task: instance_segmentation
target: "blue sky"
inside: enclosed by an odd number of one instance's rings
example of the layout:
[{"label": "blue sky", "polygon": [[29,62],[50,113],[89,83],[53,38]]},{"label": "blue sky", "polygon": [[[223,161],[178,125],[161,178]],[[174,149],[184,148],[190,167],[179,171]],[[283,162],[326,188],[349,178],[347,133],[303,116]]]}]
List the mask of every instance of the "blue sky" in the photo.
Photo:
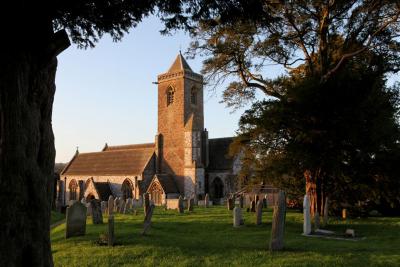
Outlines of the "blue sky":
[{"label": "blue sky", "polygon": [[[106,142],[110,145],[153,142],[157,129],[157,86],[153,84],[159,74],[166,72],[179,52],[180,47],[185,52],[191,39],[181,31],[169,36],[163,36],[158,32],[162,29],[162,25],[155,16],[146,19],[128,34],[121,42],[115,43],[105,36],[94,49],[82,50],[73,45],[61,54],[58,58],[58,68],[56,80],[57,89],[54,102],[53,125],[57,155],[56,162],[66,162],[70,160],[79,145],[79,152],[100,151]],[[211,138],[217,137],[232,136],[237,128],[239,118],[243,110],[239,110],[234,113],[219,102],[221,98],[222,87],[215,92],[205,89],[205,126],[208,130]],[[202,58],[187,61],[194,71],[200,72],[202,64]]]}]

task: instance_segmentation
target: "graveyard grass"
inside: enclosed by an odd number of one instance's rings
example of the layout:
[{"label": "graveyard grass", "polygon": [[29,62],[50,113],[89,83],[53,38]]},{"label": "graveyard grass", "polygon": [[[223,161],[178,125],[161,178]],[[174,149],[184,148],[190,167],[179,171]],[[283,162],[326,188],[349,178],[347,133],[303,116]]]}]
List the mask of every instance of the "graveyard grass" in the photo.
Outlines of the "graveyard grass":
[{"label": "graveyard grass", "polygon": [[86,236],[65,239],[65,223],[51,230],[52,247],[55,266],[313,266],[386,266],[400,266],[400,218],[379,218],[357,219],[345,221],[331,219],[328,229],[343,232],[348,228],[355,229],[356,233],[367,238],[358,242],[313,238],[301,236],[302,228],[302,214],[295,211],[288,211],[286,218],[285,239],[285,249],[280,252],[269,253],[268,246],[270,238],[272,211],[263,212],[263,225],[255,226],[256,214],[244,212],[245,226],[238,228],[232,228],[232,211],[228,211],[225,207],[219,207],[203,208],[195,207],[194,212],[181,214],[176,211],[166,211],[159,207],[154,210],[152,227],[146,236],[141,235],[144,216],[142,210],[136,216],[132,214],[118,214],[115,218],[116,247],[98,246],[99,235],[106,233],[108,217],[104,217],[104,225],[93,225],[90,216],[87,220]]}]

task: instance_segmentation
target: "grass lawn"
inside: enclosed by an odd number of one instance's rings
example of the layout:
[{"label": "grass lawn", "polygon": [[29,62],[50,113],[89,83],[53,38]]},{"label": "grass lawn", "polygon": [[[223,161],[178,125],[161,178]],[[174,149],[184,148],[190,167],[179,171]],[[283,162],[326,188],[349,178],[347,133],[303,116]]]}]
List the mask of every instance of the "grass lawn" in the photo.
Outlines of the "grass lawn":
[{"label": "grass lawn", "polygon": [[342,232],[347,228],[355,229],[356,233],[367,238],[358,242],[302,237],[302,213],[289,211],[286,218],[285,241],[285,250],[281,252],[270,253],[267,249],[270,237],[272,211],[263,212],[263,224],[255,227],[255,214],[244,212],[245,226],[238,228],[232,228],[232,212],[223,207],[197,208],[191,213],[179,214],[175,211],[165,211],[161,208],[156,208],[153,218],[153,224],[147,236],[141,236],[143,220],[143,212],[136,215],[117,215],[115,225],[116,241],[118,245],[111,247],[96,245],[99,235],[106,232],[107,224],[101,225],[93,225],[89,217],[87,221],[86,236],[65,239],[65,223],[56,227],[51,231],[52,248],[55,266],[313,266],[363,266],[400,266],[400,218],[375,218],[351,220],[346,222],[336,221],[331,221],[329,229]]},{"label": "grass lawn", "polygon": [[65,218],[65,214],[60,213],[55,211],[51,211],[51,220],[50,224],[53,225],[53,224],[58,222],[64,219]]}]

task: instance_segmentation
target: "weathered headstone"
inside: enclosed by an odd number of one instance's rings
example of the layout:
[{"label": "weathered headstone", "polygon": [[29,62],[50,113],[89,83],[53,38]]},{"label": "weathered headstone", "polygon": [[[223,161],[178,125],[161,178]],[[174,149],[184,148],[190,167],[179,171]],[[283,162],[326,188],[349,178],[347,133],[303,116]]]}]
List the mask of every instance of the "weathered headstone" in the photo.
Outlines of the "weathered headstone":
[{"label": "weathered headstone", "polygon": [[250,209],[251,212],[255,212],[255,209],[256,203],[253,199],[251,202]]},{"label": "weathered headstone", "polygon": [[115,241],[114,226],[114,215],[110,215],[108,218],[108,246],[113,246]]},{"label": "weathered headstone", "polygon": [[244,206],[244,200],[243,195],[240,195],[239,198],[239,207],[242,209]]},{"label": "weathered headstone", "polygon": [[328,224],[329,208],[329,199],[330,198],[326,197],[324,207],[323,221],[323,225],[326,226]]},{"label": "weathered headstone", "polygon": [[187,210],[189,211],[193,211],[194,205],[194,200],[195,199],[191,198],[189,200],[188,198],[188,202],[187,206],[188,204]]},{"label": "weathered headstone", "polygon": [[261,225],[262,221],[262,209],[263,205],[261,200],[258,200],[256,207],[256,225]]},{"label": "weathered headstone", "polygon": [[149,210],[150,206],[149,193],[145,193],[143,194],[144,204],[143,202],[144,210],[144,214],[146,217]]},{"label": "weathered headstone", "polygon": [[234,206],[234,199],[235,198],[232,197],[228,198],[227,204],[228,210],[233,210]]},{"label": "weathered headstone", "polygon": [[243,225],[242,212],[240,207],[235,207],[233,211],[234,216],[233,217],[233,226],[236,227],[241,227],[239,226]]},{"label": "weathered headstone", "polygon": [[113,212],[115,212],[113,213],[118,212],[119,197],[117,197],[114,199]]},{"label": "weathered headstone", "polygon": [[122,213],[124,212],[124,210],[126,202],[125,200],[121,198],[120,201],[119,208],[119,212]]},{"label": "weathered headstone", "polygon": [[67,208],[66,215],[66,238],[77,236],[85,235],[86,229],[86,219],[87,207],[83,204],[79,202],[74,202],[71,206]]},{"label": "weathered headstone", "polygon": [[101,211],[104,215],[106,213],[107,207],[107,203],[109,202],[105,201],[101,201]]},{"label": "weathered headstone", "polygon": [[184,201],[182,197],[183,196],[179,196],[178,203],[178,209],[179,213],[184,213]]},{"label": "weathered headstone", "polygon": [[129,210],[130,212],[133,206],[133,200],[132,198],[128,198],[126,201],[123,213],[125,214],[129,212]]},{"label": "weathered headstone", "polygon": [[208,192],[205,196],[204,202],[205,200],[204,204],[205,202],[205,207],[208,208],[209,206],[209,197]]},{"label": "weathered headstone", "polygon": [[108,201],[108,215],[112,215],[114,211],[114,197],[111,195],[110,194]]},{"label": "weathered headstone", "polygon": [[303,234],[308,235],[311,233],[311,222],[310,205],[309,196],[307,195],[304,196],[303,205],[303,215],[304,219],[303,224]]},{"label": "weathered headstone", "polygon": [[151,221],[153,213],[155,207],[154,204],[151,204],[148,209],[148,211],[145,217],[144,221],[144,225],[142,235],[145,235],[148,230],[149,230],[151,225]]},{"label": "weathered headstone", "polygon": [[270,246],[270,250],[273,251],[282,250],[284,246],[284,231],[285,227],[286,209],[286,197],[284,191],[280,191],[278,195],[278,201],[277,206],[274,207],[271,236]]},{"label": "weathered headstone", "polygon": [[102,212],[101,211],[100,200],[94,199],[90,201],[90,205],[92,212],[92,220],[93,224],[102,224],[103,222]]},{"label": "weathered headstone", "polygon": [[315,230],[319,229],[320,227],[320,219],[319,212],[316,212],[314,216],[314,226]]}]

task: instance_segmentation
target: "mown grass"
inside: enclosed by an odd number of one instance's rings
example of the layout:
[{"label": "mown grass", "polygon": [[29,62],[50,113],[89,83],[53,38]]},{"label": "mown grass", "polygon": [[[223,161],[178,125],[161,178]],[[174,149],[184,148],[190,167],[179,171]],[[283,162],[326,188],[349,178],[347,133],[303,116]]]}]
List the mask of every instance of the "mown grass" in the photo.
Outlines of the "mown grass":
[{"label": "mown grass", "polygon": [[238,228],[232,228],[232,212],[223,207],[197,208],[191,213],[179,214],[175,211],[165,211],[160,208],[156,208],[153,218],[153,225],[148,235],[142,236],[143,213],[116,216],[115,228],[117,245],[113,247],[101,246],[96,244],[100,234],[106,233],[107,224],[101,225],[92,225],[91,218],[87,219],[87,232],[85,236],[65,239],[65,224],[55,227],[51,233],[53,254],[55,266],[313,266],[400,266],[400,218],[380,218],[358,219],[345,222],[332,219],[329,229],[342,232],[347,228],[354,228],[356,233],[367,238],[358,242],[302,237],[302,214],[289,211],[286,219],[285,242],[285,251],[272,253],[267,250],[270,237],[272,210],[263,213],[263,223],[260,227],[255,225],[255,214],[244,212],[245,226]]},{"label": "mown grass", "polygon": [[52,225],[64,219],[65,218],[65,214],[60,213],[55,211],[51,211],[51,219],[50,224]]}]

